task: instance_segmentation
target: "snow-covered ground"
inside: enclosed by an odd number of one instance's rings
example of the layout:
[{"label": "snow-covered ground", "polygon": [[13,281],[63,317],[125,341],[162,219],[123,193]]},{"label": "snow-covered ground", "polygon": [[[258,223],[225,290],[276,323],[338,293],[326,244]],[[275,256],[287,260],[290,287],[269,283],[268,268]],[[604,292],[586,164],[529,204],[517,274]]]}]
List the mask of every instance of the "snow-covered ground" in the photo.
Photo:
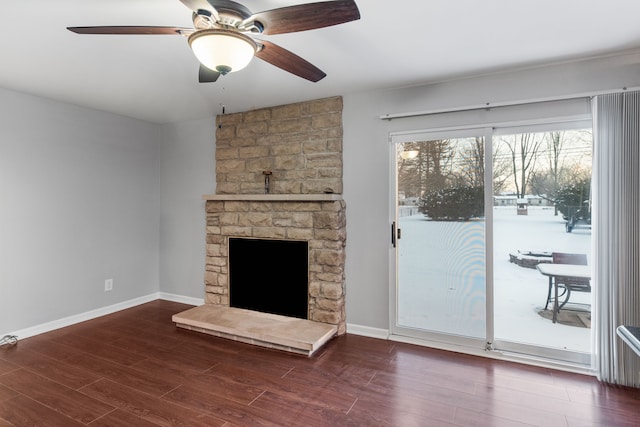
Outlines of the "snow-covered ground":
[{"label": "snow-covered ground", "polygon": [[[400,325],[415,328],[480,338],[485,338],[485,244],[484,221],[458,222],[438,222],[426,220],[422,214],[399,218],[402,237],[399,241],[399,265],[398,316]],[[552,208],[530,207],[527,215],[517,215],[514,207],[495,207],[494,212],[494,312],[496,340],[509,341],[581,352],[590,352],[590,329],[553,323],[537,314],[545,305],[549,279],[534,269],[524,268],[509,262],[509,253],[528,250],[556,252],[586,253],[591,265],[591,229],[577,228],[571,233],[566,233],[562,216],[555,216]],[[581,304],[575,308],[587,308],[591,301],[591,293],[572,293],[571,302]]]}]

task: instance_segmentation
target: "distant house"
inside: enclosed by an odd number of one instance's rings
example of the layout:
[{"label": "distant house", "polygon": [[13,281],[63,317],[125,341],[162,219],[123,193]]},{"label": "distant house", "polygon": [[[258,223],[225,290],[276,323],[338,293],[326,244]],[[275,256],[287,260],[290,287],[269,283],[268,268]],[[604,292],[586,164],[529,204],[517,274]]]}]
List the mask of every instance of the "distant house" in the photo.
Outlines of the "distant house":
[{"label": "distant house", "polygon": [[[518,199],[517,195],[513,194],[509,194],[505,195],[494,195],[493,200],[494,206],[516,206]],[[535,195],[527,195],[523,198],[527,201],[527,206],[553,206],[553,203],[547,199],[541,196]]]}]

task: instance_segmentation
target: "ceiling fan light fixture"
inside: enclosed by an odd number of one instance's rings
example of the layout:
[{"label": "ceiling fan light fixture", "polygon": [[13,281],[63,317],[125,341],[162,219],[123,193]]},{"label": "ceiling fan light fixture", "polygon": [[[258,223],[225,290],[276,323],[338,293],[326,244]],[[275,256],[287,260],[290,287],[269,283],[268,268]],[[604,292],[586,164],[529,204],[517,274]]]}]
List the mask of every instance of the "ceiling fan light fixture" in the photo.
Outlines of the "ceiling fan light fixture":
[{"label": "ceiling fan light fixture", "polygon": [[237,31],[221,29],[203,29],[195,32],[189,36],[188,40],[189,44],[197,59],[206,67],[212,70],[218,71],[222,75],[232,72],[238,71],[246,67],[250,62],[257,50],[257,45],[253,39]]}]

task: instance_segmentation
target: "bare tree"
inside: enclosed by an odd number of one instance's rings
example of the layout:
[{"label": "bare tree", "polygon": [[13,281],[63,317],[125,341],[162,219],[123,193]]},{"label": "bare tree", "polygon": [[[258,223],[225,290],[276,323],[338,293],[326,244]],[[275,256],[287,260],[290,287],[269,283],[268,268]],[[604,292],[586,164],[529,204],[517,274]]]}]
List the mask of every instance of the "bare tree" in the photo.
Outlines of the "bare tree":
[{"label": "bare tree", "polygon": [[[461,173],[464,178],[463,184],[474,186],[484,186],[485,164],[485,142],[483,137],[475,137],[469,146],[461,150],[462,156],[462,169]],[[505,150],[504,145],[497,143],[494,147],[492,155],[493,187],[493,192],[497,194],[503,191],[507,186],[507,181],[512,179],[512,166],[510,154],[505,153],[509,150]]]},{"label": "bare tree", "polygon": [[544,134],[532,133],[523,133],[521,134],[511,135],[500,138],[500,142],[505,144],[511,163],[512,175],[517,197],[521,198],[525,197],[532,175],[535,170],[536,162],[539,155],[540,146],[544,140]]},{"label": "bare tree", "polygon": [[[591,131],[570,131],[568,132],[550,132],[545,135],[547,146],[544,151],[547,155],[548,164],[546,169],[536,170],[531,178],[531,187],[536,194],[550,201],[555,204],[558,192],[564,185],[582,180],[591,172],[585,171],[586,166],[590,170],[590,163]],[[554,214],[558,214],[557,206]]]},{"label": "bare tree", "polygon": [[420,197],[421,193],[421,182],[423,174],[422,169],[423,164],[417,158],[419,155],[419,143],[410,143],[398,144],[398,157],[398,191],[402,193],[407,197]]},{"label": "bare tree", "polygon": [[430,141],[423,145],[421,152],[422,157],[426,164],[424,169],[425,173],[424,187],[426,192],[448,187],[448,181],[452,175],[454,152],[453,146],[451,140],[436,140]]},{"label": "bare tree", "polygon": [[408,197],[420,197],[432,190],[445,187],[451,175],[452,165],[452,161],[454,153],[450,140],[437,140],[433,141],[419,141],[403,144],[401,150],[405,152],[413,151],[417,154],[412,158],[403,158],[399,154],[398,165],[398,190],[403,192]]},{"label": "bare tree", "polygon": [[[561,175],[564,159],[563,153],[565,144],[565,132],[554,131],[546,134],[545,138],[547,145],[545,152],[547,154],[548,168],[546,171],[535,171],[532,178],[531,187],[538,195],[552,202],[555,202],[555,198],[561,183]],[[555,208],[554,215],[558,215],[558,210],[554,203]]]},{"label": "bare tree", "polygon": [[548,149],[549,169],[552,180],[552,187],[551,189],[554,195],[558,188],[560,175],[561,159],[561,154],[563,150],[564,142],[564,132],[551,132],[547,133]]},{"label": "bare tree", "polygon": [[493,190],[494,194],[498,194],[504,191],[507,186],[507,182],[510,178],[511,165],[508,160],[508,156],[505,155],[504,151],[506,151],[502,145],[498,143],[496,143],[493,148],[492,160],[493,174]]},{"label": "bare tree", "polygon": [[460,162],[459,160],[461,180],[464,185],[474,187],[479,187],[484,186],[484,179],[485,169],[484,165],[485,151],[484,137],[475,137],[472,141],[464,146],[460,151]]}]

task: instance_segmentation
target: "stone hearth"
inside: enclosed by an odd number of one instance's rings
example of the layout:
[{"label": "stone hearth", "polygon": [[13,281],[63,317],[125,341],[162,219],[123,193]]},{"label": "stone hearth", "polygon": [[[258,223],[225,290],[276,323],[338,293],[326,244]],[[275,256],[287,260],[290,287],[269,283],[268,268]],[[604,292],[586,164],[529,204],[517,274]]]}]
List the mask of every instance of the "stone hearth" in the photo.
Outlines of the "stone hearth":
[{"label": "stone hearth", "polygon": [[173,316],[173,320],[179,327],[215,336],[242,342],[304,355],[310,356],[335,335],[337,331],[336,326],[323,323],[235,308],[209,304],[205,304],[180,313]]}]

